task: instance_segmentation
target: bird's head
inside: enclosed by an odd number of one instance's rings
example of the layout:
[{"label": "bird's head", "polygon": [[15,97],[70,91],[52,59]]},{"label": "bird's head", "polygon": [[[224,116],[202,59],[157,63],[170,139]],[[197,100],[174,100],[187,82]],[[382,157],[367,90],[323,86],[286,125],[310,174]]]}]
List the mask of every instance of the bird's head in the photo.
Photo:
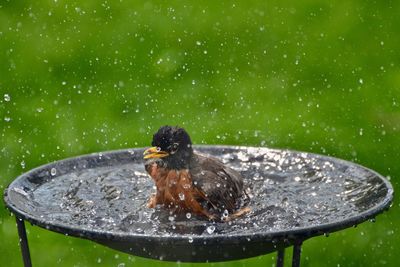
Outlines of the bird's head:
[{"label": "bird's head", "polygon": [[159,159],[165,162],[166,166],[172,169],[181,169],[188,168],[193,152],[191,139],[187,132],[182,128],[170,126],[162,126],[153,136],[152,147],[144,151],[144,159],[149,160]]}]

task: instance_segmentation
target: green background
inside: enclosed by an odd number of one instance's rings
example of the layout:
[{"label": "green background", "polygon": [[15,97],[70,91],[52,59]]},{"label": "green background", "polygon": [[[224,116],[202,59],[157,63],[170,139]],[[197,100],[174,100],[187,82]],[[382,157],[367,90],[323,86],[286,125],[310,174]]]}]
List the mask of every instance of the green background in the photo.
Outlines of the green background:
[{"label": "green background", "polygon": [[[400,75],[400,1],[394,1],[228,1],[72,1],[0,1],[0,186],[1,192],[18,175],[36,166],[75,155],[124,148],[149,146],[152,132],[164,124],[180,125],[187,129],[196,144],[234,144],[294,149],[330,155],[356,162],[375,170],[392,180],[395,190],[399,189]],[[399,206],[396,199],[390,211],[378,216],[375,223],[367,222],[354,228],[309,240],[303,246],[302,266],[398,266],[399,236]],[[61,235],[27,225],[34,266],[151,266],[172,266],[176,264],[148,260],[127,255],[87,241]],[[0,265],[22,266],[14,218],[0,203]],[[226,264],[230,266],[268,266],[273,264],[275,254]]]}]

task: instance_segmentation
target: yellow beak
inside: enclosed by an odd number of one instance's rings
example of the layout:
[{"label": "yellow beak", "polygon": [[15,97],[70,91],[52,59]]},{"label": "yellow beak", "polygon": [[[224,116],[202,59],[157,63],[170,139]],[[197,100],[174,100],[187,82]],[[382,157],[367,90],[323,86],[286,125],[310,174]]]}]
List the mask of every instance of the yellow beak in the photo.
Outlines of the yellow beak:
[{"label": "yellow beak", "polygon": [[170,154],[164,151],[161,151],[159,147],[152,147],[144,151],[143,155],[144,155],[143,159],[156,158],[160,158],[165,157],[169,155]]}]

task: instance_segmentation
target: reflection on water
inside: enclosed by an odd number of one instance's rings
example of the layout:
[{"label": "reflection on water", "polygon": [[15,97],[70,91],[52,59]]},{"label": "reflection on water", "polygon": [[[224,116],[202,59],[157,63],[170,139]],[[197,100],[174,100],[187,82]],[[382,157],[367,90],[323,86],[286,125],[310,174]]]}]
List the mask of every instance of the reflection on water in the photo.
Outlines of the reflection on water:
[{"label": "reflection on water", "polygon": [[28,193],[23,189],[16,187],[15,191],[25,206],[27,212],[51,222],[64,224],[85,229],[95,229],[100,231],[123,232],[164,236],[180,234],[195,235],[244,234],[258,232],[271,232],[321,224],[346,219],[372,207],[386,196],[387,190],[381,179],[366,169],[324,157],[302,153],[261,148],[226,148],[224,152],[219,148],[199,148],[203,153],[213,155],[243,174],[248,192],[251,198],[249,205],[253,211],[248,215],[228,223],[217,223],[208,221],[190,214],[172,214],[161,207],[154,210],[146,207],[147,199],[154,190],[152,181],[146,174],[140,157],[133,158],[129,163],[115,163],[107,167],[87,168],[86,163],[80,163],[76,170],[70,169],[61,173],[53,167],[49,173],[50,179],[42,179],[43,183],[38,185]]}]

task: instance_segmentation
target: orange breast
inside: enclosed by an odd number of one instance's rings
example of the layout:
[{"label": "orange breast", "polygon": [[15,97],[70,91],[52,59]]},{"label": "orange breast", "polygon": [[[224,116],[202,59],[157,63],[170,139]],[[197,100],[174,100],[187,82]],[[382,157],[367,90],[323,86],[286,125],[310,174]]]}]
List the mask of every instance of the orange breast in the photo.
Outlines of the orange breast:
[{"label": "orange breast", "polygon": [[208,215],[207,211],[200,205],[199,200],[204,199],[204,194],[193,186],[190,174],[188,170],[168,170],[164,168],[160,168],[155,164],[148,170],[150,175],[153,179],[157,188],[156,199],[157,204],[163,204],[168,207],[181,211],[187,211],[199,214]]}]

